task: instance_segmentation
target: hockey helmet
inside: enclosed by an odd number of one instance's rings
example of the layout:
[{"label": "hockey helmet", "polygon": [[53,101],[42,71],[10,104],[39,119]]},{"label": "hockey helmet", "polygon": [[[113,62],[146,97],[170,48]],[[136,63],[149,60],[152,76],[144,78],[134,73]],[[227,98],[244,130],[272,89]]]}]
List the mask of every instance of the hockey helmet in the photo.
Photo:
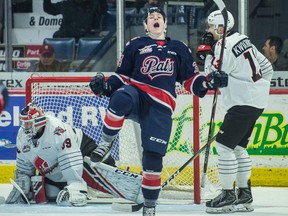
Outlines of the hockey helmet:
[{"label": "hockey helmet", "polygon": [[[220,10],[217,10],[209,14],[207,21],[209,25],[213,25],[214,26],[214,30],[216,31],[220,25],[224,26],[224,19],[222,14]],[[232,14],[228,11],[227,10],[228,15],[227,26],[226,32],[230,31],[233,28],[234,24],[234,19]]]},{"label": "hockey helmet", "polygon": [[166,15],[164,11],[161,7],[151,7],[147,9],[147,13],[145,13],[144,18],[144,22],[147,23],[147,18],[151,13],[155,12],[160,13],[163,17],[165,23],[166,19]]},{"label": "hockey helmet", "polygon": [[46,117],[44,112],[42,108],[35,103],[29,103],[26,107],[21,110],[20,115],[20,123],[21,127],[26,135],[30,138],[33,138],[37,133],[39,129],[46,125]]}]

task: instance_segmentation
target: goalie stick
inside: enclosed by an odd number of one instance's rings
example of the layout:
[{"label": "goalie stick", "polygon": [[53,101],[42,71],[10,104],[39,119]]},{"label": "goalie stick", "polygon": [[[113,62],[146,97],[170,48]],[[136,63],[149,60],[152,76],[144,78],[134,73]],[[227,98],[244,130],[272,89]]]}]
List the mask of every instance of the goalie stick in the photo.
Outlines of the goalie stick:
[{"label": "goalie stick", "polygon": [[[207,141],[206,148],[202,175],[201,182],[201,187],[204,189],[207,176],[208,163],[210,151],[211,143],[209,140],[211,140],[212,134],[212,129],[214,125],[214,121],[216,109],[218,94],[218,89],[217,87],[214,91],[214,95],[212,104],[212,108],[210,122],[208,134],[208,143]],[[226,32],[227,28],[228,14],[226,7],[223,1],[221,0],[214,0],[215,3],[221,12],[224,19],[224,31],[222,39],[222,45],[221,47],[219,60],[218,67],[218,71],[221,71],[225,44]]]},{"label": "goalie stick", "polygon": [[14,180],[10,178],[10,182],[21,194],[24,199],[29,206],[30,204],[30,203],[27,197],[24,192],[21,188]]}]

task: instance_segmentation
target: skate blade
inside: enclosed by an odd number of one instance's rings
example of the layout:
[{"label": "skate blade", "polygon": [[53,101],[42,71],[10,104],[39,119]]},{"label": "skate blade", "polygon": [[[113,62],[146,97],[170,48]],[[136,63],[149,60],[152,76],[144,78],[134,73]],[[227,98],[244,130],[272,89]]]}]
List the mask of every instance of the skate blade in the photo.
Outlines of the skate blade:
[{"label": "skate blade", "polygon": [[254,211],[254,207],[253,209],[252,204],[239,204],[235,206],[236,211],[239,212],[250,212]]},{"label": "skate blade", "polygon": [[215,208],[209,207],[206,209],[206,213],[211,214],[217,214],[232,213],[236,212],[236,210],[234,206],[235,205],[231,205],[222,207],[218,208]]}]

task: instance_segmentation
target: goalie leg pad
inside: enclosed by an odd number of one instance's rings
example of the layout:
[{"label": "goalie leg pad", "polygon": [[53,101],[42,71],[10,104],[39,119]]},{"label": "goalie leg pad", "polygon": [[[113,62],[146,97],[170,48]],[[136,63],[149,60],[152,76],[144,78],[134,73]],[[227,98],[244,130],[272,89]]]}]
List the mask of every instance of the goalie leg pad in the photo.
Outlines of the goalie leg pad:
[{"label": "goalie leg pad", "polygon": [[[142,176],[137,174],[114,167],[101,163],[95,163],[91,162],[89,158],[85,156],[84,161],[84,172],[83,177],[87,184],[89,186],[93,188],[99,190],[100,187],[105,191],[113,195],[114,197],[119,198],[119,197],[135,202],[139,204],[143,203],[144,201],[141,188]],[[95,185],[101,186],[99,187],[95,188]]]}]

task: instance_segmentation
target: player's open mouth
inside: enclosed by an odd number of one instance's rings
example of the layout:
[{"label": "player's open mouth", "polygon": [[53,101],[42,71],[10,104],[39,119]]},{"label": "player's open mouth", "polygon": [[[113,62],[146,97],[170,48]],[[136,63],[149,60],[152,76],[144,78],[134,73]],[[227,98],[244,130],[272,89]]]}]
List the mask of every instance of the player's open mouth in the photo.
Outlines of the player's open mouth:
[{"label": "player's open mouth", "polygon": [[159,23],[155,23],[154,26],[154,28],[159,28],[160,27]]}]

